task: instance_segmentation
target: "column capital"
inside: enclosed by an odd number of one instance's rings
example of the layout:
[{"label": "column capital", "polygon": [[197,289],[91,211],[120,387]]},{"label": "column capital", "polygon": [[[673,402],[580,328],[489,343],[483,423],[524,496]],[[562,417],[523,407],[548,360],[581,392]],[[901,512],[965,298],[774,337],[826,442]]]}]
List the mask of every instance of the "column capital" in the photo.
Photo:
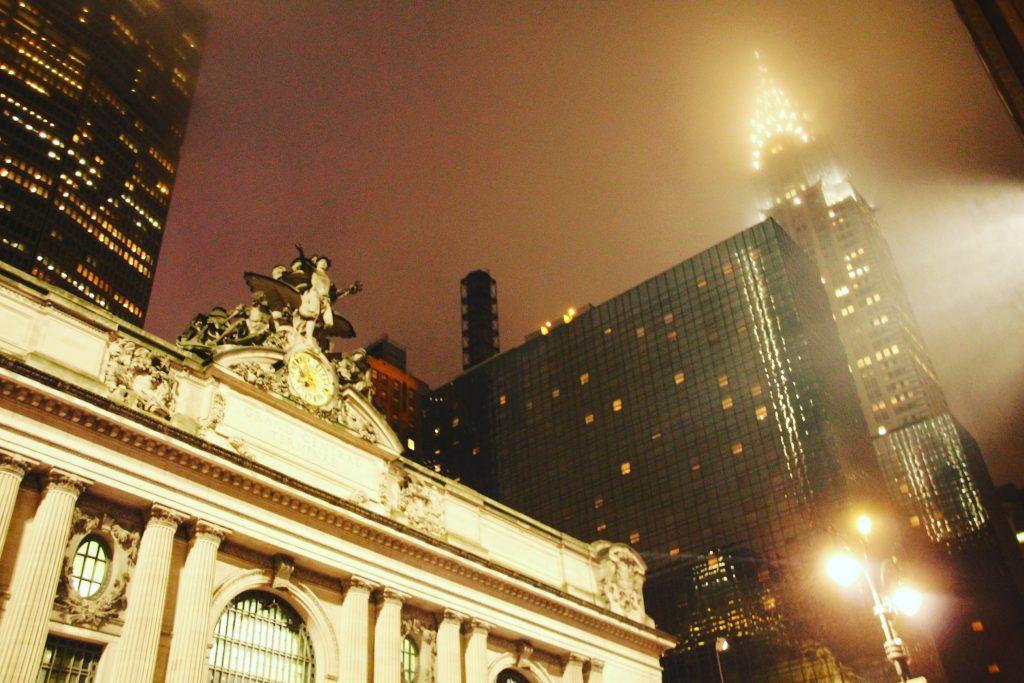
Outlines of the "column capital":
[{"label": "column capital", "polygon": [[564,665],[567,667],[577,663],[581,667],[590,660],[586,657],[582,655],[575,653],[571,653],[566,657],[564,659]]},{"label": "column capital", "polygon": [[379,587],[374,593],[374,598],[376,602],[382,605],[389,603],[396,603],[400,606],[406,602],[410,596],[404,593],[388,587]]},{"label": "column capital", "polygon": [[477,618],[467,618],[463,624],[463,629],[464,633],[471,635],[475,633],[482,633],[486,636],[494,627],[494,625]]},{"label": "column capital", "polygon": [[603,673],[603,671],[606,663],[602,660],[596,659],[590,659],[590,669],[592,673]]},{"label": "column capital", "polygon": [[192,541],[203,540],[214,541],[218,546],[231,532],[229,530],[207,521],[200,519],[195,522]]},{"label": "column capital", "polygon": [[30,469],[39,464],[19,456],[4,452],[0,452],[0,471],[13,473],[22,478]]},{"label": "column capital", "polygon": [[62,470],[52,469],[48,473],[46,479],[46,491],[54,490],[69,493],[77,497],[89,486],[94,482],[78,477]]},{"label": "column capital", "polygon": [[365,578],[354,575],[341,582],[346,593],[353,591],[364,593],[368,597],[377,585]]},{"label": "column capital", "polygon": [[189,518],[187,515],[176,510],[169,508],[157,503],[151,506],[148,521],[149,524],[157,524],[167,526],[175,529]]},{"label": "column capital", "polygon": [[467,619],[467,615],[461,613],[449,608],[444,608],[440,620],[440,624],[447,623],[453,623],[457,626],[461,626],[461,623]]}]

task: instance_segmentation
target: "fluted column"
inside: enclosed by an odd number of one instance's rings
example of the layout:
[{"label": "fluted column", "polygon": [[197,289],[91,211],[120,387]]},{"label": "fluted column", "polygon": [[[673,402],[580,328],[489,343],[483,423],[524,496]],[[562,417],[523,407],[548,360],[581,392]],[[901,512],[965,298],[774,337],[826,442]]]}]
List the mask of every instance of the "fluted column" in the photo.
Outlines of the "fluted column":
[{"label": "fluted column", "polygon": [[204,521],[197,521],[188,554],[180,575],[167,671],[165,683],[197,683],[206,679],[207,663],[206,650],[214,576],[217,554],[221,542],[229,532],[222,528]]},{"label": "fluted column", "polygon": [[91,483],[55,469],[50,472],[43,497],[22,543],[15,565],[10,588],[10,598],[0,623],[0,681],[7,683],[27,683],[36,680],[47,636],[49,616],[54,600],[70,530],[75,503],[83,490]]},{"label": "fluted column", "polygon": [[562,683],[583,683],[583,666],[587,659],[577,654],[571,653],[568,658],[563,672]]},{"label": "fluted column", "polygon": [[374,652],[373,683],[402,683],[401,674],[401,608],[408,596],[388,588],[383,588],[378,595],[378,611],[374,629]]},{"label": "fluted column", "polygon": [[341,648],[339,659],[340,669],[339,681],[346,683],[368,683],[369,665],[369,597],[374,585],[362,578],[353,576],[346,583],[346,589],[342,607],[342,620],[339,637]]},{"label": "fluted column", "polygon": [[177,528],[186,519],[185,515],[159,505],[154,505],[142,536],[137,562],[128,589],[122,634],[115,646],[113,667],[103,679],[112,683],[124,681],[152,682],[157,658],[174,539]]},{"label": "fluted column", "polygon": [[590,672],[586,683],[603,683],[603,678],[604,662],[601,660],[592,659],[590,665]]},{"label": "fluted column", "polygon": [[487,683],[487,638],[492,626],[478,619],[470,619],[464,626],[466,637],[465,664],[465,683]]},{"label": "fluted column", "polygon": [[32,468],[32,463],[27,460],[12,454],[0,453],[0,551],[2,553],[21,482],[28,470]]},{"label": "fluted column", "polygon": [[460,636],[460,627],[464,616],[450,609],[445,609],[437,634],[436,683],[462,683],[462,662]]}]

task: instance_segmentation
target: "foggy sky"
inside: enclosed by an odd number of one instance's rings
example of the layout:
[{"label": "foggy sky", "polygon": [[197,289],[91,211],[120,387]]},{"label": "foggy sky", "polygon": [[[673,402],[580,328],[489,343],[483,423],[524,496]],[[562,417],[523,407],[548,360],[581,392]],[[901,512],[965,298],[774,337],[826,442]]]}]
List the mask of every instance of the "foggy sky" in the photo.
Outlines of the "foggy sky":
[{"label": "foggy sky", "polygon": [[753,189],[750,132],[758,48],[776,80],[830,141],[858,188],[876,207],[954,414],[978,437],[995,479],[1024,485],[1024,270],[1024,150],[950,2],[918,0],[835,2],[537,2],[411,3],[249,0],[238,2],[207,0],[210,25],[146,328],[171,340],[196,312],[249,301],[243,271],[266,271],[294,256],[293,243],[333,257],[332,277],[341,286],[359,278],[366,289],[339,306],[359,332],[353,347],[385,334],[408,348],[410,370],[435,387],[460,371],[459,279],[471,269],[487,268],[498,281],[502,349],[512,348],[541,323],[571,306],[601,302],[759,221]]}]

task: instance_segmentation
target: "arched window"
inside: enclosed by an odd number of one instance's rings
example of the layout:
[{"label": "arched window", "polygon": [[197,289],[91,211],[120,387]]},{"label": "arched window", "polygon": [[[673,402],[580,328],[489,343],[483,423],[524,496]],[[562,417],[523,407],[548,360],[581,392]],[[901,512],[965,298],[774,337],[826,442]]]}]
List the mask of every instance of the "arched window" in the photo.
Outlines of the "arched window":
[{"label": "arched window", "polygon": [[82,598],[88,598],[96,594],[103,586],[110,561],[110,551],[108,546],[99,536],[91,535],[84,538],[79,545],[74,556],[72,565],[71,582],[73,587]]},{"label": "arched window", "polygon": [[496,683],[529,683],[526,677],[522,674],[512,669],[505,669],[498,674],[496,681]]},{"label": "arched window", "polygon": [[210,683],[217,683],[242,680],[258,683],[312,683],[314,679],[314,655],[306,626],[293,608],[270,593],[255,590],[242,593],[225,609],[215,628],[213,646],[210,653]]},{"label": "arched window", "polygon": [[418,647],[411,637],[407,636],[402,640],[401,653],[401,663],[403,679],[403,683],[415,683],[419,667],[419,656]]}]

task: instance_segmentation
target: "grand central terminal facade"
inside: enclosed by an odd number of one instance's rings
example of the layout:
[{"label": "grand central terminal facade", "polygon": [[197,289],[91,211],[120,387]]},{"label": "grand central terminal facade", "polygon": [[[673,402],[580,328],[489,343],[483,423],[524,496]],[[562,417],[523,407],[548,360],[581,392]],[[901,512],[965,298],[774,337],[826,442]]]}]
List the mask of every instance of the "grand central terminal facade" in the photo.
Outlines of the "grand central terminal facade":
[{"label": "grand central terminal facade", "polygon": [[676,643],[646,616],[642,594],[646,565],[628,545],[574,540],[404,458],[397,438],[371,403],[362,355],[333,353],[328,336],[350,336],[350,325],[330,308],[341,293],[325,278],[326,264],[309,260],[266,277],[247,274],[253,304],[201,315],[174,346],[8,267],[0,272],[0,647],[0,680],[11,683],[59,680],[111,682],[286,681],[317,683],[653,683],[661,680],[660,656]]}]

